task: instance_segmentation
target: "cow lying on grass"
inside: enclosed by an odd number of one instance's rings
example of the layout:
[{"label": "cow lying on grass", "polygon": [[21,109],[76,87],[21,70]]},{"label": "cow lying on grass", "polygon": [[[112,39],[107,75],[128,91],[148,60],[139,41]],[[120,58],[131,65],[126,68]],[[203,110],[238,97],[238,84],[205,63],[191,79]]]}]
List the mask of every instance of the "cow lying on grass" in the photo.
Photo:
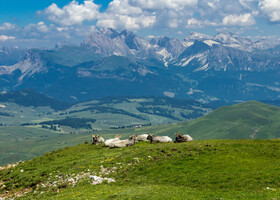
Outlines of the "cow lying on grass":
[{"label": "cow lying on grass", "polygon": [[106,143],[106,140],[105,142],[105,146],[112,148],[120,148],[132,146],[135,144],[136,140],[136,136],[134,135],[132,135],[129,139],[125,140],[119,140],[121,139],[111,141],[110,143]]},{"label": "cow lying on grass", "polygon": [[98,135],[92,135],[92,144],[95,145],[101,144],[105,142],[104,138]]},{"label": "cow lying on grass", "polygon": [[182,135],[178,132],[177,131],[176,136],[174,143],[186,142],[191,141],[194,139],[190,136],[188,135]]},{"label": "cow lying on grass", "polygon": [[166,136],[156,136],[149,134],[148,135],[147,139],[151,141],[151,143],[167,143],[172,142],[172,139],[170,137]]},{"label": "cow lying on grass", "polygon": [[148,141],[147,136],[148,138],[148,134],[143,134],[141,135],[137,135],[136,140],[136,142],[147,141]]},{"label": "cow lying on grass", "polygon": [[115,138],[106,140],[104,143],[105,148],[106,147],[110,147],[111,144],[115,142],[120,141],[121,137],[120,135],[116,135]]}]

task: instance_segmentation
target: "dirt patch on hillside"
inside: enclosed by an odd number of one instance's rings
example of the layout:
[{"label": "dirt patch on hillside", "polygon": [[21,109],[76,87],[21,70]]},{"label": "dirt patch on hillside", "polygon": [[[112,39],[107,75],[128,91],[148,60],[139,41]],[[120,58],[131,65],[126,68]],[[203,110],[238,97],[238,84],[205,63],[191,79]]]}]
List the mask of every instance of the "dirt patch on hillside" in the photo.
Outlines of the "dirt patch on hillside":
[{"label": "dirt patch on hillside", "polygon": [[9,164],[4,166],[0,166],[0,171],[3,170],[12,168],[17,166],[19,163],[12,163],[14,164]]}]

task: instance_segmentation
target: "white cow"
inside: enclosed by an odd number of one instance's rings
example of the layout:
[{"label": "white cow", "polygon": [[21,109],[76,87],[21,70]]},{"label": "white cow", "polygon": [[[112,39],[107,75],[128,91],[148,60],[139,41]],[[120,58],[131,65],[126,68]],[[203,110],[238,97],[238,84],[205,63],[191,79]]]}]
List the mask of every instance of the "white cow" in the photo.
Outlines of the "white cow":
[{"label": "white cow", "polygon": [[170,137],[166,136],[156,136],[149,134],[147,138],[147,139],[151,141],[151,143],[167,143],[172,142],[172,139]]},{"label": "white cow", "polygon": [[189,135],[182,135],[178,132],[177,131],[175,141],[173,142],[177,143],[184,142],[192,141],[194,139]]},{"label": "white cow", "polygon": [[141,135],[137,135],[136,140],[136,142],[147,141],[148,141],[147,136],[148,138],[148,134],[143,134]]},{"label": "white cow", "polygon": [[101,144],[105,142],[104,138],[98,135],[92,135],[92,144],[95,145]]},{"label": "white cow", "polygon": [[124,140],[117,140],[110,143],[109,147],[112,148],[121,148],[125,147],[132,146],[135,144],[136,140],[136,136],[134,135],[129,138],[130,139]]},{"label": "white cow", "polygon": [[106,147],[110,147],[111,144],[117,141],[120,141],[121,136],[120,135],[116,135],[115,138],[106,140],[104,143],[105,148]]}]

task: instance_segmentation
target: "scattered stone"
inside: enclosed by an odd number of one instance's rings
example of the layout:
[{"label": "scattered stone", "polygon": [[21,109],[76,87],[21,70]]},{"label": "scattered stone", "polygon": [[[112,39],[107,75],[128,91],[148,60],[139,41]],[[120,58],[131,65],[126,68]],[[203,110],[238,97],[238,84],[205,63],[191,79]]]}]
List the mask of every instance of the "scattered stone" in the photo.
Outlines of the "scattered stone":
[{"label": "scattered stone", "polygon": [[114,179],[110,178],[104,178],[97,176],[90,175],[89,178],[93,180],[92,183],[94,185],[100,184],[104,182],[102,181],[107,181],[107,183],[116,182]]}]

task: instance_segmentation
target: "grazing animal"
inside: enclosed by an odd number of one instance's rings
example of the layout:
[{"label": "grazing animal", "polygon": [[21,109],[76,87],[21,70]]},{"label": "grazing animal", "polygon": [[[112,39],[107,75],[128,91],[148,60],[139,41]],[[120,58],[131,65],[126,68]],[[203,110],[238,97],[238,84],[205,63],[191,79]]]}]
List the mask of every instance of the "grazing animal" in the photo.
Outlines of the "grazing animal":
[{"label": "grazing animal", "polygon": [[136,140],[136,136],[134,135],[132,135],[129,139],[125,140],[118,140],[114,142],[113,142],[108,146],[111,148],[121,148],[125,147],[132,146],[135,144]]},{"label": "grazing animal", "polygon": [[178,132],[177,131],[176,136],[174,143],[186,142],[191,141],[194,139],[190,136],[188,135],[182,135]]},{"label": "grazing animal", "polygon": [[155,136],[151,134],[149,134],[147,138],[147,139],[151,141],[151,143],[167,143],[172,142],[172,139],[170,137],[166,136]]},{"label": "grazing animal", "polygon": [[98,135],[92,135],[92,144],[95,145],[101,144],[104,143],[105,139],[104,141],[104,138]]},{"label": "grazing animal", "polygon": [[136,138],[136,142],[147,141],[148,141],[147,136],[148,138],[148,134],[141,134],[143,135],[138,135]]},{"label": "grazing animal", "polygon": [[120,141],[121,136],[120,135],[116,135],[115,138],[106,140],[104,143],[105,148],[106,147],[110,147],[111,143],[113,143],[117,141]]}]

